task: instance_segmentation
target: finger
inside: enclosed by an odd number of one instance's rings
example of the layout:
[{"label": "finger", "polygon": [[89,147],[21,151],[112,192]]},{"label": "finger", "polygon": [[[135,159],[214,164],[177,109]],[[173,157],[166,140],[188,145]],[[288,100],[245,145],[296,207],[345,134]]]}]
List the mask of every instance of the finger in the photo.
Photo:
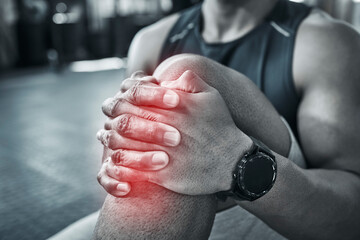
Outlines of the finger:
[{"label": "finger", "polygon": [[165,109],[169,109],[178,106],[180,99],[177,93],[171,90],[170,90],[156,86],[142,85],[138,83],[129,90],[129,91],[119,96],[113,98],[109,98],[104,101],[102,105],[102,110],[105,115],[109,117],[117,117],[117,112],[127,101],[135,105],[148,106],[153,106]]},{"label": "finger", "polygon": [[149,181],[154,178],[153,175],[154,175],[152,172],[140,171],[122,166],[117,166],[112,162],[106,165],[106,171],[107,175],[119,181],[124,182],[144,182]]},{"label": "finger", "polygon": [[147,76],[139,79],[135,79],[129,78],[122,81],[120,88],[121,93],[123,93],[127,91],[129,89],[136,84],[140,82],[141,84],[145,84],[154,86],[158,85],[157,82],[157,81],[154,77],[150,76]]},{"label": "finger", "polygon": [[173,81],[165,81],[160,84],[160,85],[164,87],[183,91],[191,93],[193,93],[204,92],[209,91],[213,88],[210,86],[205,82],[195,73],[193,71],[187,70],[177,79]]},{"label": "finger", "polygon": [[138,82],[129,89],[123,96],[126,100],[135,105],[148,106],[154,106],[167,109],[176,107],[179,103],[179,96],[174,91],[164,88],[157,86],[153,86],[142,84]]},{"label": "finger", "polygon": [[173,147],[179,145],[181,137],[179,131],[175,128],[163,123],[156,122],[148,120],[129,114],[123,114],[113,120],[111,129],[115,130],[121,135],[125,137],[145,142],[152,143],[164,146],[169,146]]},{"label": "finger", "polygon": [[130,191],[130,184],[126,182],[122,182],[118,181],[117,180],[106,175],[104,175],[99,181],[99,182],[106,191],[107,192],[112,195],[116,197],[122,197],[127,195]]},{"label": "finger", "polygon": [[108,176],[106,169],[109,161],[105,161],[102,166],[97,176],[97,179],[100,185],[110,194],[116,197],[121,197],[127,195],[130,191],[131,188],[128,182],[120,182],[117,180]]},{"label": "finger", "polygon": [[159,170],[163,168],[167,165],[169,161],[169,157],[165,152],[159,151],[144,152],[129,150],[125,150],[121,149],[116,151],[112,154],[111,158],[114,164],[118,166],[123,166],[139,170],[148,171],[155,170]]},{"label": "finger", "polygon": [[[150,107],[146,107],[142,106],[142,107],[134,105],[130,103],[124,99],[119,99],[117,104],[110,110],[111,109],[105,109],[105,115],[109,116],[109,118],[106,122],[105,126],[107,126],[107,123],[114,118],[122,114],[130,114],[146,119],[153,121],[161,122],[168,121],[170,117],[165,117],[164,112],[157,108],[154,112],[154,109]],[[111,128],[107,128],[105,129],[109,129]],[[163,114],[160,113],[162,112]]]},{"label": "finger", "polygon": [[111,117],[115,116],[113,111],[116,109],[116,105],[118,104],[118,99],[114,98],[107,98],[102,104],[102,111],[106,116]]},{"label": "finger", "polygon": [[123,81],[122,82],[120,88],[121,92],[125,92],[138,82],[140,82],[143,84],[157,84],[158,82],[156,78],[152,76],[149,76],[141,75],[145,73],[141,73],[136,75],[135,73],[129,78],[128,78]]},{"label": "finger", "polygon": [[131,139],[120,135],[114,130],[106,130],[102,129],[98,131],[97,135],[97,139],[102,142],[103,145],[108,148],[112,150],[125,149],[129,149],[141,151],[153,151],[162,150],[162,148],[158,145],[152,143],[148,143]]}]

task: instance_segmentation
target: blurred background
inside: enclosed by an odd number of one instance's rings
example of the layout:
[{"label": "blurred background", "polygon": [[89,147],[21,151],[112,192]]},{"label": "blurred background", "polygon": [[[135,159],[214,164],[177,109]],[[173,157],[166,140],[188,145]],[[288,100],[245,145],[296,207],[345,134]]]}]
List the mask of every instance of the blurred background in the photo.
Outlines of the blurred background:
[{"label": "blurred background", "polygon": [[[102,127],[104,120],[100,107],[104,99],[115,94],[118,90],[126,68],[126,55],[132,38],[138,30],[169,14],[179,11],[199,2],[201,0],[0,0],[0,239],[45,239],[77,220],[100,208],[106,194],[96,182],[96,175],[100,165],[102,149],[95,137],[96,131]],[[360,0],[295,0],[324,9],[332,16],[347,21],[360,31]]]}]

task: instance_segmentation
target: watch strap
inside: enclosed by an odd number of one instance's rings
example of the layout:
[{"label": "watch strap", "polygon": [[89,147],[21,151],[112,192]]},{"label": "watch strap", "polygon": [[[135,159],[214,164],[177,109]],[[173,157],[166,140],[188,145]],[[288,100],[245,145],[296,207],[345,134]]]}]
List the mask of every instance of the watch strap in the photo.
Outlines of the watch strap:
[{"label": "watch strap", "polygon": [[[264,144],[260,141],[250,136],[250,137],[253,142],[251,149],[246,153],[244,155],[238,162],[232,175],[233,177],[232,185],[230,190],[216,193],[216,197],[224,202],[229,196],[236,200],[241,201],[245,200],[252,201],[260,197],[269,191],[273,185],[276,178],[276,174],[277,168],[275,158],[270,149]],[[245,187],[240,187],[238,183],[240,178],[245,175],[238,173],[245,169],[245,166],[249,160],[254,156],[259,155],[263,155],[273,159],[273,165],[274,173],[272,183],[269,189],[265,191],[261,194],[252,193],[246,190]],[[241,179],[240,182],[244,182]]]}]

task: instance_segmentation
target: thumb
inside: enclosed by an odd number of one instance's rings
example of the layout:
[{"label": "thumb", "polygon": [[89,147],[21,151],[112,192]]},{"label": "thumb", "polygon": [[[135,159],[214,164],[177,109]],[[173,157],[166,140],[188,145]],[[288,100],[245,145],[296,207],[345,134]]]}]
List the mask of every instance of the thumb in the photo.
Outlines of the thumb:
[{"label": "thumb", "polygon": [[187,70],[177,79],[173,81],[165,81],[160,84],[163,87],[174,89],[191,93],[206,92],[211,90],[211,87],[201,78],[195,73],[191,70]]}]

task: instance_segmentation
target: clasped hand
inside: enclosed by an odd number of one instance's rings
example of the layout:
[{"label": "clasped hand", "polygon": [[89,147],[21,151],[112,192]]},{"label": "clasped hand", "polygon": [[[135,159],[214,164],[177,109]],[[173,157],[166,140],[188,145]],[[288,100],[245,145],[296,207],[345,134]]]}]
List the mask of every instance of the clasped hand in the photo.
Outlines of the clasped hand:
[{"label": "clasped hand", "polygon": [[162,81],[138,72],[122,82],[121,90],[115,97],[104,100],[103,111],[109,118],[105,124],[105,129],[100,130],[97,135],[98,139],[102,142],[109,157],[104,160],[98,176],[99,183],[111,194],[118,197],[125,196],[131,189],[130,182],[146,181],[154,183],[176,192],[191,195],[209,194],[230,189],[232,179],[232,172],[239,157],[243,151],[239,146],[245,142],[249,145],[250,139],[237,128],[224,101],[218,91],[207,84],[198,75],[190,71],[185,71],[179,78],[172,81]]}]

